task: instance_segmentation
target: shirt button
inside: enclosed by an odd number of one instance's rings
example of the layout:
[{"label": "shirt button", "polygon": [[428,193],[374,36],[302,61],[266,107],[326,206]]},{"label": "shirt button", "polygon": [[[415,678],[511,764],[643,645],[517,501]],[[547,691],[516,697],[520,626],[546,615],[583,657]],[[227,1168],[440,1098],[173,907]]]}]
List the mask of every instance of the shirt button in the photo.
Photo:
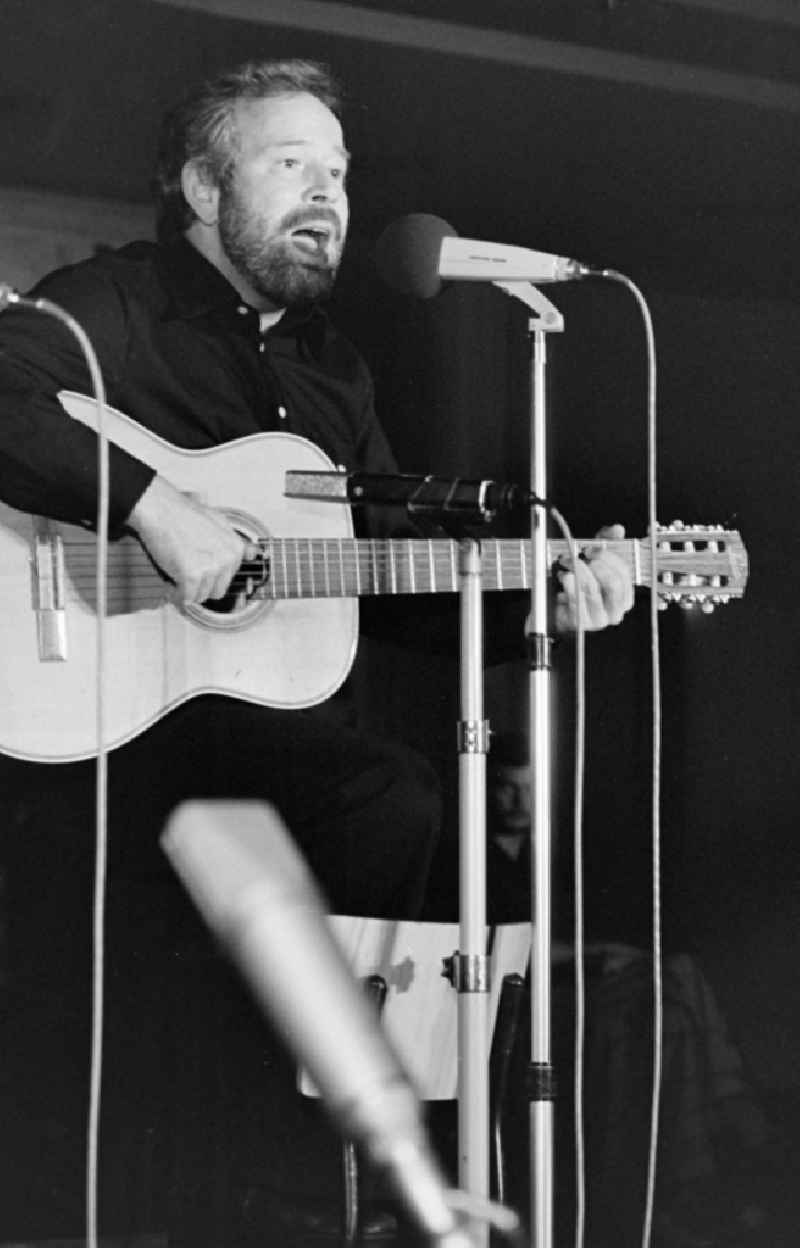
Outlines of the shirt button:
[{"label": "shirt button", "polygon": [[265,351],[265,344],[263,341],[259,343],[259,348],[258,346],[259,353],[264,353]]},{"label": "shirt button", "polygon": [[281,420],[285,420],[287,416],[287,409],[282,405],[278,407],[278,415]]},{"label": "shirt button", "polygon": [[246,305],[239,305],[237,308],[238,313],[241,315],[247,315],[249,310]]}]

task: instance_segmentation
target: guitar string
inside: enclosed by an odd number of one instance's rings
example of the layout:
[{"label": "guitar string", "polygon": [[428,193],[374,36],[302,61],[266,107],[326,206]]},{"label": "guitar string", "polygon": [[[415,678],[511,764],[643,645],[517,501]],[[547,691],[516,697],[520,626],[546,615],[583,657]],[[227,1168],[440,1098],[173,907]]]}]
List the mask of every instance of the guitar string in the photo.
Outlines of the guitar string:
[{"label": "guitar string", "polygon": [[[337,598],[353,592],[364,595],[403,592],[436,592],[442,585],[455,590],[452,578],[452,542],[446,541],[423,550],[411,549],[404,540],[384,550],[366,543],[340,548],[338,539],[279,538],[263,540],[264,551],[274,559],[266,582],[262,560],[246,560],[231,580],[230,593],[256,588],[265,590],[259,598]],[[128,547],[112,563],[109,573],[109,587],[116,591],[122,587],[126,598],[137,599],[144,583],[146,600],[163,597],[153,593],[162,583],[144,551]],[[514,539],[502,539],[510,544],[509,549],[496,540],[486,542],[484,578],[487,589],[526,588],[530,573],[529,560],[514,548]],[[694,574],[708,583],[685,586],[689,589],[728,590],[730,566],[725,553],[714,550],[705,555],[692,550]],[[73,580],[78,581],[82,572],[93,575],[92,541],[66,543]],[[673,564],[680,574],[685,571],[685,552],[665,550],[658,554],[661,572],[668,572]],[[647,551],[639,573],[646,582],[649,574]],[[276,548],[289,555],[285,562],[273,556]],[[516,558],[497,559],[498,552],[506,557],[512,550]],[[664,589],[681,589],[681,584]]]},{"label": "guitar string", "polygon": [[[377,567],[386,578],[405,577],[433,586],[439,581],[452,582],[451,560],[440,556],[431,573],[430,560],[417,557],[400,559],[389,555],[375,556],[364,553],[346,555],[342,558],[324,551],[309,554],[304,548],[289,555],[290,567],[284,570],[276,559],[268,572],[270,581],[296,582],[297,576],[337,577],[341,568],[347,577],[361,577],[367,584],[376,579],[373,570]],[[693,558],[691,574],[687,572],[685,559],[679,554],[666,552],[658,556],[660,574],[671,572],[680,576],[719,577],[722,585],[733,578],[729,559],[720,555]],[[484,580],[501,584],[519,578],[522,588],[530,574],[530,560],[507,562],[498,572],[489,559],[483,571]],[[138,559],[127,552],[111,559],[118,566],[110,568],[110,573],[128,577],[159,576],[144,553]],[[244,561],[233,576],[244,578],[260,577],[264,570],[263,561],[258,559]],[[89,570],[94,562],[90,557],[71,553],[69,563],[74,570],[81,572]],[[640,562],[642,580],[649,579],[650,559],[645,555]],[[686,588],[691,588],[691,581],[685,581]]]},{"label": "guitar string", "polygon": [[[290,580],[296,575],[298,567],[316,572],[335,571],[341,566],[356,572],[376,566],[417,577],[422,572],[428,574],[424,579],[435,581],[441,572],[451,580],[452,569],[450,556],[442,554],[436,557],[433,577],[429,572],[431,561],[416,554],[410,558],[390,553],[376,556],[367,552],[346,553],[340,558],[338,553],[317,550],[309,553],[305,547],[299,547],[294,551],[282,542],[291,564],[285,575]],[[501,580],[507,576],[530,576],[530,559],[505,560],[501,569],[493,568],[491,559],[487,557],[487,566],[483,568],[483,578]],[[699,557],[693,558],[692,571],[698,575],[730,575],[730,560],[720,556]],[[139,557],[127,551],[112,557],[114,563],[133,573],[149,572],[158,575],[143,551]],[[660,569],[687,575],[685,558],[666,552],[658,557]],[[243,561],[236,575],[258,575],[263,569],[263,561],[257,558]],[[69,551],[70,561],[77,567],[91,567],[93,560],[88,553]],[[644,572],[649,571],[650,564],[645,555],[640,565]],[[282,571],[274,559],[274,566],[270,570],[273,577]]]}]

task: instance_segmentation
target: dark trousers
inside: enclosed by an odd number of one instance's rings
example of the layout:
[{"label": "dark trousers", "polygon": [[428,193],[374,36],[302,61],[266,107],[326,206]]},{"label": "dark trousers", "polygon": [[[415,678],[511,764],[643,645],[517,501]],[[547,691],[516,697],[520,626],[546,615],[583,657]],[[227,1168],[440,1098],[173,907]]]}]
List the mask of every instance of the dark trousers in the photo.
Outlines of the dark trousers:
[{"label": "dark trousers", "polygon": [[[377,741],[355,730],[346,704],[334,703],[307,711],[272,711],[209,696],[188,703],[109,758],[109,868],[106,967],[107,1001],[104,1144],[110,1168],[115,1148],[134,1126],[156,1126],[168,1154],[162,1172],[173,1176],[164,1199],[179,1239],[181,1219],[204,1223],[190,1189],[214,1193],[215,1179],[205,1169],[244,1151],[257,1168],[287,1186],[309,1182],[301,1136],[308,1135],[308,1106],[300,1106],[295,1124],[286,1121],[295,1106],[291,1057],[282,1051],[213,944],[157,845],[169,813],[185,798],[262,799],[275,805],[309,861],[333,912],[412,918],[418,916],[441,821],[438,781],[425,761],[404,748]],[[72,1230],[64,1222],[82,1218],[82,1140],[88,1085],[94,770],[92,763],[38,766],[0,758],[8,970],[7,1010],[3,1022],[9,1130],[20,1137],[0,1147],[12,1168],[0,1173],[0,1196],[11,1191],[44,1222],[48,1203],[54,1207],[49,1233]],[[52,1174],[42,1143],[53,1138]],[[123,1221],[128,1212],[109,1208],[110,1222]],[[71,1153],[68,1161],[59,1156],[59,1140]],[[223,1209],[226,1195],[217,1191],[216,1205]],[[29,1150],[36,1176],[24,1164]],[[286,1150],[293,1141],[296,1163]]]}]

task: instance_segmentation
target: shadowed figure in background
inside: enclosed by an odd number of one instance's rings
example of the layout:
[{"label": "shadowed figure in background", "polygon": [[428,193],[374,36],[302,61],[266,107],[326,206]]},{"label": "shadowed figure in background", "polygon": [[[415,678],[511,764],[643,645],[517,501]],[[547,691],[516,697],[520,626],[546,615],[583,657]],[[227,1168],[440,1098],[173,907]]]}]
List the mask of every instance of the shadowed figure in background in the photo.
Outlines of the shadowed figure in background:
[{"label": "shadowed figure in background", "polygon": [[[654,1244],[664,1248],[759,1244],[770,1232],[770,1176],[776,1172],[776,1142],[753,1082],[734,1044],[711,987],[693,956],[676,952],[664,958],[664,1061]],[[591,939],[586,940],[587,1020],[585,1074],[589,1231],[600,1244],[636,1245],[644,1207],[652,1072],[652,963],[647,951],[629,944]],[[494,735],[487,770],[488,867],[490,910],[494,922],[520,921],[530,917],[530,761],[526,736],[519,731]],[[553,941],[553,1045],[560,1092],[557,1113],[561,1216],[571,1209],[574,948],[562,939]],[[527,1105],[523,1099],[525,1046],[520,1045],[506,1106],[507,1130],[515,1142],[509,1167],[518,1193],[526,1184]]]}]

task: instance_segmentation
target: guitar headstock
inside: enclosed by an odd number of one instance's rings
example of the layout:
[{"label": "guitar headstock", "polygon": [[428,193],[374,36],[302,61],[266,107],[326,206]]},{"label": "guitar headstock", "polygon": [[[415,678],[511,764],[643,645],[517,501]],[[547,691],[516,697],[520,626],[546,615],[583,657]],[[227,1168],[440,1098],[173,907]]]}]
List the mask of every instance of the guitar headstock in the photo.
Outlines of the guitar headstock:
[{"label": "guitar headstock", "polygon": [[703,612],[710,613],[718,606],[742,597],[748,579],[749,563],[747,553],[739,533],[714,526],[691,526],[678,521],[666,526],[659,526],[657,532],[656,576],[661,610],[675,602],[687,610],[699,606]]}]

